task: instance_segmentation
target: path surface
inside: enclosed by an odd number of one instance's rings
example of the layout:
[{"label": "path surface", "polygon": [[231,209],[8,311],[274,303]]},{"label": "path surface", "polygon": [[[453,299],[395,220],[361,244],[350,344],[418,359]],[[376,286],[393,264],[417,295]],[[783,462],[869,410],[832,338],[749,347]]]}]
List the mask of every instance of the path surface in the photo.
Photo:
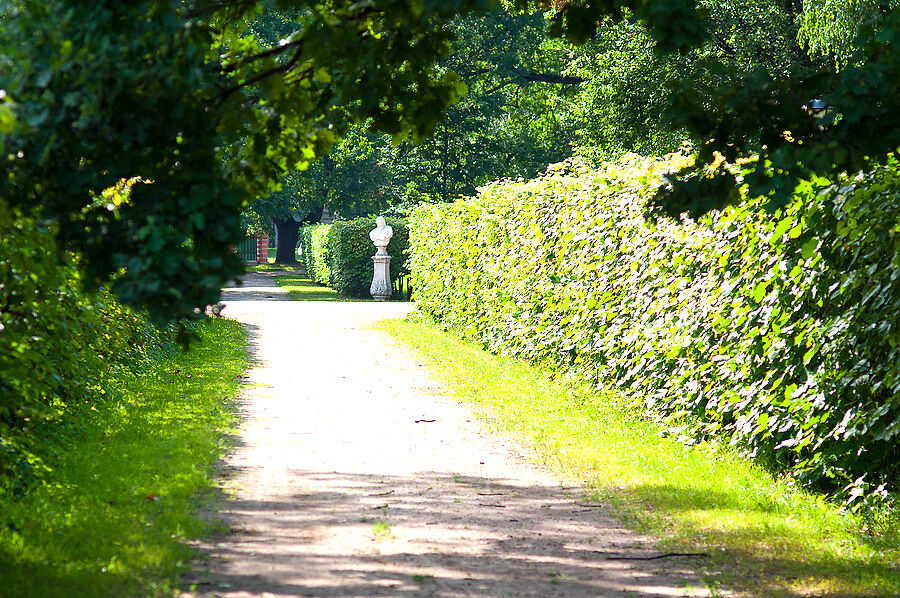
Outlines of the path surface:
[{"label": "path surface", "polygon": [[225,315],[243,322],[250,330],[257,366],[249,374],[240,439],[222,471],[228,495],[220,509],[232,532],[201,546],[208,558],[198,560],[184,583],[197,585],[191,596],[313,596],[317,597],[420,596],[459,597],[704,596],[703,584],[689,571],[690,559],[684,557],[638,560],[660,555],[651,541],[623,528],[598,506],[585,503],[578,493],[532,463],[525,448],[486,430],[430,375],[413,354],[370,327],[375,320],[405,315],[410,306],[400,303],[289,302],[268,274],[249,275],[243,288],[225,290]]}]

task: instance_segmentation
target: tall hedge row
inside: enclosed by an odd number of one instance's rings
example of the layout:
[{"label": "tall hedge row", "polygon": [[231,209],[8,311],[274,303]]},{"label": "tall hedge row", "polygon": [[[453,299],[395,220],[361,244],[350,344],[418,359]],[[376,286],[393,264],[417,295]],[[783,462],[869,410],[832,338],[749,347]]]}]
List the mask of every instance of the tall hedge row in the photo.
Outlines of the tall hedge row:
[{"label": "tall hedge row", "polygon": [[[368,234],[375,226],[375,219],[366,217],[345,221],[337,221],[331,224],[304,227],[301,232],[302,251],[305,266],[312,279],[331,287],[346,297],[368,298],[373,274],[373,263],[371,258],[376,250]],[[390,266],[391,281],[396,281],[399,276],[407,273],[406,264],[409,241],[409,233],[406,221],[398,219],[387,219],[387,224],[393,227],[393,236],[386,250],[392,258]]]},{"label": "tall hedge row", "polygon": [[301,255],[306,271],[312,280],[324,285],[328,285],[330,280],[330,247],[327,240],[331,224],[323,224],[300,227]]},{"label": "tall hedge row", "polygon": [[173,347],[171,335],[160,333],[145,317],[122,306],[107,292],[85,293],[74,267],[60,267],[54,254],[47,252],[53,232],[36,221],[11,210],[0,201],[0,487],[11,485],[21,489],[48,467],[55,451],[65,450],[65,437],[77,431],[78,418],[114,407],[116,399],[109,382],[121,368],[138,368],[148,359]]},{"label": "tall hedge row", "polygon": [[772,215],[754,200],[697,221],[647,220],[647,206],[664,173],[686,156],[657,160],[632,155],[593,171],[572,162],[555,165],[544,177],[528,182],[497,182],[475,196],[450,204],[422,205],[411,215],[410,264],[418,307],[448,328],[464,332],[494,350],[553,364],[601,386],[617,385],[639,411],[667,420],[672,431],[690,439],[718,439],[742,446],[771,465],[791,469],[800,480],[852,500],[880,496],[897,487],[900,464],[900,171],[895,161],[867,177],[837,182],[819,181],[804,184],[790,205]]}]

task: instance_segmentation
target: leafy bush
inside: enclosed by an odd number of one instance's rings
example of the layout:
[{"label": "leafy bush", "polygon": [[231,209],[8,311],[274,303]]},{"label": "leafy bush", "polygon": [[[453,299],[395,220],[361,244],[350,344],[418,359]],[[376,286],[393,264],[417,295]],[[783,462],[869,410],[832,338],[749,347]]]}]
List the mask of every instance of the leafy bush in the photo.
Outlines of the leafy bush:
[{"label": "leafy bush", "polygon": [[139,368],[151,354],[171,348],[171,335],[162,335],[144,316],[122,306],[105,289],[89,294],[82,289],[75,258],[70,256],[60,262],[46,247],[53,247],[54,231],[0,203],[0,376],[0,485],[12,481],[21,489],[44,470],[53,451],[63,446],[65,436],[77,428],[78,417],[94,410],[101,411],[116,402],[108,382],[120,368]]},{"label": "leafy bush", "polygon": [[410,264],[418,307],[437,321],[483,342],[485,347],[562,367],[600,386],[616,385],[643,413],[666,418],[672,432],[688,439],[720,439],[743,447],[772,466],[789,468],[805,483],[860,501],[896,488],[900,466],[900,230],[900,170],[895,160],[865,177],[833,183],[820,180],[804,184],[790,206],[771,214],[755,199],[694,222],[646,219],[648,203],[664,175],[690,159],[679,155],[660,161],[631,155],[592,171],[573,162],[554,165],[543,178],[527,182],[495,182],[478,195],[452,204],[423,205],[412,214]]},{"label": "leafy bush", "polygon": [[332,225],[315,225],[301,227],[300,232],[302,254],[301,258],[308,274],[312,280],[324,285],[328,285],[330,281],[330,260],[328,240],[328,233]]},{"label": "leafy bush", "polygon": [[[373,275],[372,257],[376,250],[369,236],[370,231],[376,227],[375,218],[358,218],[350,221],[337,221],[331,225],[328,241],[330,246],[331,266],[331,277],[330,286],[343,295],[368,299]],[[386,219],[387,223],[393,228],[393,235],[386,250],[391,257],[390,272],[391,281],[396,281],[399,275],[408,273],[406,263],[409,242],[408,226],[404,220]]]},{"label": "leafy bush", "polygon": [[[331,287],[346,296],[368,299],[373,273],[371,256],[376,252],[368,234],[375,226],[375,218],[365,217],[347,221],[337,221],[331,224],[305,227],[302,231],[304,263],[311,279]],[[388,224],[392,226],[394,234],[386,250],[392,258],[390,266],[391,280],[395,281],[402,274],[407,274],[406,261],[409,243],[409,233],[406,221],[397,219],[386,219]]]}]

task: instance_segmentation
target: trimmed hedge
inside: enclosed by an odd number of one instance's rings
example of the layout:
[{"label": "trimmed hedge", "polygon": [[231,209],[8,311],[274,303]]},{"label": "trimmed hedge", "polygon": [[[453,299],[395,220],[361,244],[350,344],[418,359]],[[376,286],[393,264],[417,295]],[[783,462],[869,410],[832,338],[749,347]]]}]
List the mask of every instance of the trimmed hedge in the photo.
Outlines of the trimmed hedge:
[{"label": "trimmed hedge", "polygon": [[422,205],[412,213],[410,263],[418,308],[446,327],[462,332],[494,350],[554,365],[601,386],[616,385],[640,412],[667,419],[671,431],[690,441],[720,439],[745,448],[772,466],[791,469],[802,482],[856,501],[882,497],[897,486],[900,463],[900,199],[900,169],[895,161],[862,179],[806,182],[790,205],[772,215],[757,200],[693,221],[647,220],[647,206],[663,174],[689,158],[677,155],[662,161],[631,155],[592,171],[572,161],[552,166],[544,177],[528,182],[496,182],[475,196],[450,204]]},{"label": "trimmed hedge", "polygon": [[301,248],[302,258],[306,270],[311,280],[327,286],[331,280],[330,269],[331,262],[327,240],[331,224],[304,226],[300,229]]},{"label": "trimmed hedge", "polygon": [[173,349],[172,334],[161,334],[144,316],[122,306],[106,291],[87,294],[83,290],[71,257],[69,266],[59,266],[56,255],[45,250],[53,245],[53,231],[7,207],[0,201],[0,484],[21,491],[51,465],[54,452],[65,449],[65,437],[77,431],[79,418],[114,407],[116,399],[109,382],[121,368],[138,368],[153,355]]},{"label": "trimmed hedge", "polygon": [[[373,274],[372,257],[376,251],[369,237],[369,232],[375,228],[375,219],[366,217],[347,221],[337,221],[331,224],[304,227],[301,234],[304,260],[307,271],[313,280],[331,287],[343,295],[358,298],[368,298]],[[387,248],[388,254],[392,257],[390,271],[392,284],[402,274],[408,274],[406,263],[409,241],[408,225],[404,219],[385,219],[393,229],[393,236]]]}]

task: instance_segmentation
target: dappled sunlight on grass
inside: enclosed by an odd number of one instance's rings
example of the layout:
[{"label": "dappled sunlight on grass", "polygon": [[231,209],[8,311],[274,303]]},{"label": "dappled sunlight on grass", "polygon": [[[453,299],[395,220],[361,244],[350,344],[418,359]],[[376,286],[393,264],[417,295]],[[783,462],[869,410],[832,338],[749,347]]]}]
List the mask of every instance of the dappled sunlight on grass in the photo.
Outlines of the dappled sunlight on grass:
[{"label": "dappled sunlight on grass", "polygon": [[246,366],[243,329],[235,321],[213,320],[204,325],[188,352],[155,364],[141,375],[126,375],[119,380],[119,404],[85,422],[82,436],[70,447],[47,481],[20,498],[0,497],[0,578],[0,595],[37,597],[46,596],[79,596],[172,595],[178,574],[188,566],[192,553],[186,542],[198,536],[206,527],[197,517],[198,502],[211,487],[211,467],[224,449],[224,435],[235,424],[234,399],[239,386],[237,376]]},{"label": "dappled sunlight on grass", "polygon": [[284,274],[275,276],[276,283],[288,292],[290,299],[296,301],[362,301],[358,299],[353,299],[342,296],[332,289],[319,284],[312,281],[306,276],[295,274]]},{"label": "dappled sunlight on grass", "polygon": [[253,272],[257,273],[262,272],[284,272],[291,273],[295,272],[295,269],[289,265],[281,264],[277,264],[273,262],[265,264],[257,264],[247,265],[247,272]]},{"label": "dappled sunlight on grass", "polygon": [[664,434],[658,424],[633,417],[612,388],[602,392],[555,379],[547,372],[524,363],[492,355],[429,324],[392,321],[382,324],[384,330],[421,352],[439,374],[493,426],[514,431],[536,447],[548,463],[583,483],[598,498],[612,503],[626,520],[657,535],[671,548],[708,553],[707,582],[712,586],[740,587],[765,596],[900,596],[900,547],[896,527],[879,539],[867,533],[862,520],[820,497],[802,491],[786,480],[775,479],[760,467],[728,447],[702,445],[691,448]]}]

